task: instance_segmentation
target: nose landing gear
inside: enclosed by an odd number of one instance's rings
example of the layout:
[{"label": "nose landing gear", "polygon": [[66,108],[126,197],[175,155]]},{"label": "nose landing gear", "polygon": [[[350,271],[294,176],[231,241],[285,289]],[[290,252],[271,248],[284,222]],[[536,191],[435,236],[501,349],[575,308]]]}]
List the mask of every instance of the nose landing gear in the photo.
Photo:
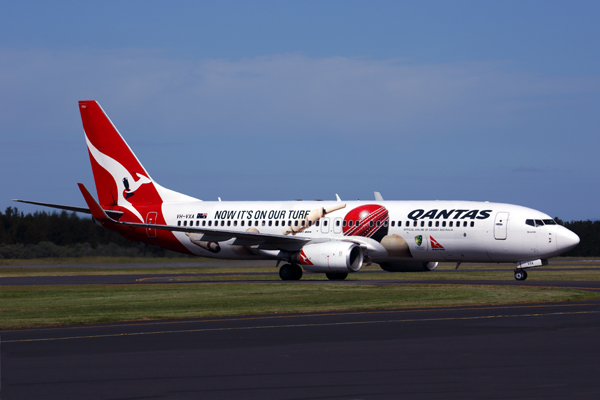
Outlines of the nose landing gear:
[{"label": "nose landing gear", "polygon": [[521,269],[518,269],[514,271],[514,276],[516,280],[523,281],[527,279],[527,273],[526,271]]}]

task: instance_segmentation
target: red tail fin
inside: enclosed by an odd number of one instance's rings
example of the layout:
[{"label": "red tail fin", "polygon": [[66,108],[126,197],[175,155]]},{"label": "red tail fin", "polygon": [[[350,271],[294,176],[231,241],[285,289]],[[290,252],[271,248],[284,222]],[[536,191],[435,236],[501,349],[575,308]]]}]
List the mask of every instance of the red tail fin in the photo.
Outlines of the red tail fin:
[{"label": "red tail fin", "polygon": [[119,206],[127,209],[144,221],[141,215],[135,206],[152,204],[158,206],[162,203],[161,197],[151,178],[98,103],[94,101],[80,101],[79,106],[87,143],[99,200],[101,206]]}]

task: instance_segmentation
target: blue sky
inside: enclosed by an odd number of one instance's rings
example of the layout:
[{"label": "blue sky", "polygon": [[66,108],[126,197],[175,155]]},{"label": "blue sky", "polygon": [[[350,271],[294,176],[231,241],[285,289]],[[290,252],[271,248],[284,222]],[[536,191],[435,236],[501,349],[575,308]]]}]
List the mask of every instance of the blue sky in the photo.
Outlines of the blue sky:
[{"label": "blue sky", "polygon": [[484,200],[525,205],[567,220],[600,218],[598,207],[600,102],[600,4],[596,1],[557,2],[549,1],[377,1],[228,2],[86,1],[39,2],[2,1],[0,16],[0,209],[15,205],[27,212],[38,208],[10,202],[11,197],[84,206],[76,182],[94,186],[76,101],[86,99],[98,100],[154,179],[164,186],[206,200],[334,199],[337,192],[343,199],[372,199],[374,190],[391,200],[436,199]]}]

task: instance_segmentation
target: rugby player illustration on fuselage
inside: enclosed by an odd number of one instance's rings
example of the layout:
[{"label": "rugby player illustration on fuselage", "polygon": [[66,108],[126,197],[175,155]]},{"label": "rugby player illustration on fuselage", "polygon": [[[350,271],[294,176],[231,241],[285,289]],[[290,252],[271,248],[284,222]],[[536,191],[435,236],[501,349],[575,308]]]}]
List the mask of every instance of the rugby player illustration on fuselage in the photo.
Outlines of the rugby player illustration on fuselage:
[{"label": "rugby player illustration on fuselage", "polygon": [[358,272],[365,262],[379,264],[384,270],[392,272],[434,270],[440,262],[516,263],[515,278],[523,281],[527,276],[526,269],[547,264],[547,259],[575,247],[579,242],[578,235],[559,225],[547,214],[521,206],[497,203],[464,201],[385,201],[377,192],[375,201],[315,201],[213,202],[203,201],[162,187],[152,179],[98,103],[94,101],[80,101],[79,105],[98,198],[94,198],[83,185],[78,184],[89,208],[67,206],[22,200],[18,201],[91,214],[97,224],[115,231],[132,240],[142,241],[183,253],[223,259],[256,259],[273,260],[280,269],[280,277],[285,280],[301,279],[303,270],[326,274],[329,279],[344,279],[349,273]]}]

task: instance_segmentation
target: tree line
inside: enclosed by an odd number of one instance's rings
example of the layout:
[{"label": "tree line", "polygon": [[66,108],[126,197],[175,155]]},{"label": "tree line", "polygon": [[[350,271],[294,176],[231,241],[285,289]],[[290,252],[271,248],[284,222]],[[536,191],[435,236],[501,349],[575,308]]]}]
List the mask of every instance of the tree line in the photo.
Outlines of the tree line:
[{"label": "tree line", "polygon": [[[38,212],[26,214],[13,207],[8,207],[3,214],[0,210],[0,258],[76,257],[81,256],[131,256],[162,257],[185,256],[162,248],[141,242],[131,242],[114,232],[96,225],[91,218],[79,216],[75,213],[61,212]],[[600,256],[600,221],[563,221],[556,218],[557,223],[564,226],[577,234],[581,240],[580,244],[575,248],[562,255],[574,257],[595,257]]]},{"label": "tree line", "polygon": [[26,214],[13,207],[8,207],[3,214],[0,210],[0,259],[21,259],[51,257],[110,256],[149,257],[186,257],[186,255],[166,250],[156,246],[141,242],[131,242],[115,232],[96,225],[91,218],[78,216],[75,212],[38,212]]}]

